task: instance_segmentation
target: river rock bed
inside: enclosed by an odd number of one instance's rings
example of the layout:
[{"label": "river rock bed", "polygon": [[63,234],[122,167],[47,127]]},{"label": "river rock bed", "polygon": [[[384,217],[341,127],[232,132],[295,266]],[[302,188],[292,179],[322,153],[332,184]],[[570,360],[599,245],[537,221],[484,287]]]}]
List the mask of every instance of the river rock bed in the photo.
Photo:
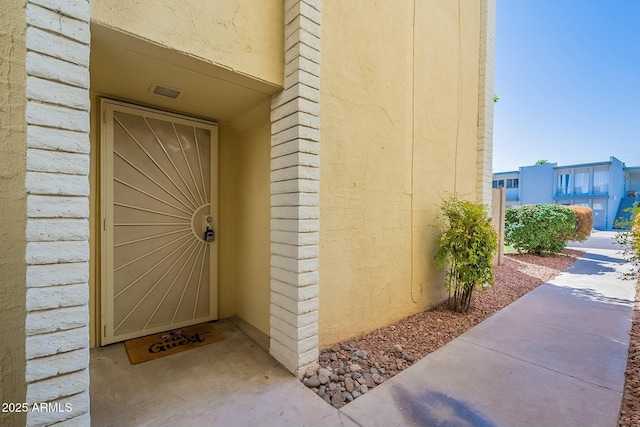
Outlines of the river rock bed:
[{"label": "river rock bed", "polygon": [[331,347],[320,352],[318,368],[308,368],[303,379],[303,383],[327,402],[337,408],[341,407],[371,390],[388,378],[409,366],[416,360],[413,355],[407,354],[399,344],[394,344],[390,353],[380,350],[373,354],[358,348],[354,342],[345,342]]}]

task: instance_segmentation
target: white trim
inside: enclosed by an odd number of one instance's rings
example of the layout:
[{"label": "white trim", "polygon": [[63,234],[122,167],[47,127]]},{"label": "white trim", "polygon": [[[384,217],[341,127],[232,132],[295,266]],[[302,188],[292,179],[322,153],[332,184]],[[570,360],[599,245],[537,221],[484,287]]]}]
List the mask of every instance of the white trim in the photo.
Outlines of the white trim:
[{"label": "white trim", "polygon": [[270,353],[289,370],[301,377],[308,366],[317,364],[318,355],[319,231],[320,103],[319,76],[320,72],[321,0],[287,0],[284,5],[286,18],[285,33],[285,89],[273,98],[271,106],[271,303],[270,312]]}]

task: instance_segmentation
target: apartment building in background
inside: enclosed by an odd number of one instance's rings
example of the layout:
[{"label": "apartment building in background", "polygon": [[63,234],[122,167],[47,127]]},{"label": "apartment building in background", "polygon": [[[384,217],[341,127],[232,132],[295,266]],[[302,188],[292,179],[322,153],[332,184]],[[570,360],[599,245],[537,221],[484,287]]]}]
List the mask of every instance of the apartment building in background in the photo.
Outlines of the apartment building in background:
[{"label": "apartment building in background", "polygon": [[506,206],[511,207],[529,204],[550,203],[554,204],[586,206],[592,208],[594,217],[594,228],[600,230],[609,230],[615,228],[617,220],[629,218],[627,209],[640,198],[640,167],[628,167],[621,161],[613,156],[608,161],[560,166],[556,163],[550,163],[520,167],[518,171],[498,172],[493,174],[493,188],[506,188]]}]

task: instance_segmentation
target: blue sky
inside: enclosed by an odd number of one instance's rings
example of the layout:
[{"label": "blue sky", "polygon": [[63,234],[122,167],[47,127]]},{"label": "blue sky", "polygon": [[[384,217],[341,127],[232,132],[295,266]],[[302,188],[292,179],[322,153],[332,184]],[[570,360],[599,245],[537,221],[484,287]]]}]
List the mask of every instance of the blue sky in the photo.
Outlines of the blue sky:
[{"label": "blue sky", "polygon": [[519,166],[531,165],[541,158],[560,165],[604,161],[613,155],[630,166],[640,166],[640,0],[497,0],[495,92],[501,98],[494,106],[494,133],[493,172],[517,170]]}]

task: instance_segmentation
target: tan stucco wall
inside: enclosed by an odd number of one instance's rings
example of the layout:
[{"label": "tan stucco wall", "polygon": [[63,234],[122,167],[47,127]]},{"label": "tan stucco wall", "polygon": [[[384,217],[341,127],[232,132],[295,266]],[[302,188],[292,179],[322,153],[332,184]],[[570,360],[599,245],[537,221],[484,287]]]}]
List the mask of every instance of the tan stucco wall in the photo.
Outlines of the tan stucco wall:
[{"label": "tan stucco wall", "polygon": [[[237,315],[263,332],[269,335],[270,291],[270,162],[271,157],[270,140],[270,101],[266,101],[230,124],[237,135],[237,162],[234,168],[234,178],[236,192],[230,197],[236,205],[234,214],[236,223],[235,234],[229,237],[236,245],[236,258],[234,264],[237,269],[236,282],[234,287],[237,297]],[[226,203],[232,201],[225,198]]]},{"label": "tan stucco wall", "polygon": [[[480,7],[476,2],[460,2],[462,9],[459,14],[457,1],[433,0],[411,3],[381,2],[374,7],[365,0],[352,2],[326,2],[323,7],[321,94],[320,307],[319,317],[320,347],[371,330],[432,306],[444,298],[441,273],[435,270],[433,259],[437,226],[438,205],[447,192],[457,192],[475,199],[477,134]],[[356,48],[343,40],[359,40]]]},{"label": "tan stucco wall", "polygon": [[[0,242],[3,242],[0,258],[1,285],[0,292],[0,403],[26,402],[25,361],[26,269],[25,255],[26,245],[26,197],[25,186],[26,164],[26,121],[25,117],[26,101],[25,93],[26,75],[25,63],[26,53],[26,31],[25,10],[26,0],[6,0],[0,4],[0,77],[0,141],[2,145],[2,154],[0,158]],[[0,425],[25,425],[26,413],[9,413],[2,411],[0,415]]]},{"label": "tan stucco wall", "polygon": [[283,69],[283,0],[275,1],[251,0],[186,0],[182,1],[166,0],[93,0],[91,6],[91,16],[92,22],[150,41],[161,46],[199,58],[206,62],[213,63],[238,73],[281,86],[284,78]]}]

